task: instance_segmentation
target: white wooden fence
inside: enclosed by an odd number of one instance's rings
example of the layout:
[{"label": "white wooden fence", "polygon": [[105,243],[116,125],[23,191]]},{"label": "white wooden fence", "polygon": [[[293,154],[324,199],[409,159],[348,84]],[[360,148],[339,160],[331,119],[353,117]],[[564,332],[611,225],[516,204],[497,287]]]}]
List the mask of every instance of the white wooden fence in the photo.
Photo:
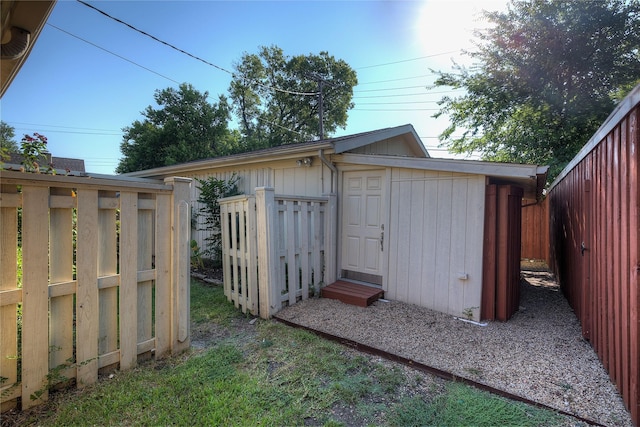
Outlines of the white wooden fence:
[{"label": "white wooden fence", "polygon": [[336,277],[336,223],[337,215],[335,194],[323,197],[276,196],[272,188],[256,188],[255,196],[237,196],[221,200],[222,246],[225,296],[244,312],[248,311],[267,319],[285,306],[318,294],[321,286],[333,282]]},{"label": "white wooden fence", "polygon": [[47,400],[47,390],[53,383],[74,378],[78,388],[94,383],[102,367],[126,369],[135,366],[139,355],[160,357],[187,349],[190,345],[189,312],[189,209],[190,179],[168,178],[163,184],[146,180],[99,176],[75,177],[45,175],[0,171],[0,399],[3,411],[16,406],[20,397],[22,410]]}]

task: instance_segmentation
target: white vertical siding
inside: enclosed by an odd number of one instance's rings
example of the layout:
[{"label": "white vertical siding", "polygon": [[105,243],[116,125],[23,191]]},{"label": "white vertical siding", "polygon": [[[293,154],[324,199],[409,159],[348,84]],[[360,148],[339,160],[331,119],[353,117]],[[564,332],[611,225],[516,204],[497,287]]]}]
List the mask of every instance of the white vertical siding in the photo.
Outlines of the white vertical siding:
[{"label": "white vertical siding", "polygon": [[318,159],[315,159],[313,167],[299,167],[295,166],[295,162],[291,160],[285,165],[274,169],[275,178],[274,187],[276,194],[291,195],[320,196],[324,193],[329,193],[330,187],[323,189],[322,171],[323,167]]},{"label": "white vertical siding", "polygon": [[[229,180],[235,174],[239,177],[238,186],[239,191],[244,194],[255,194],[255,187],[273,187],[277,195],[314,196],[321,196],[330,192],[330,173],[316,156],[311,167],[298,167],[295,160],[291,159],[274,162],[270,162],[266,168],[264,164],[249,165],[243,167],[219,169],[195,174],[187,174],[188,177],[194,178],[194,183],[191,188],[191,198],[194,215],[199,212],[200,205],[197,201],[200,193],[198,189],[199,185],[195,178],[203,180],[213,176],[219,179]],[[200,248],[206,248],[205,240],[210,233],[204,230],[204,218],[196,216],[191,238],[197,241]]]},{"label": "white vertical siding", "polygon": [[[391,213],[389,233],[389,277],[387,283],[386,296],[391,299],[412,303],[461,317],[466,309],[472,309],[477,319],[481,299],[484,204],[485,185],[483,176],[393,168],[392,173],[390,197]],[[464,280],[459,277],[466,274],[468,278]]]}]

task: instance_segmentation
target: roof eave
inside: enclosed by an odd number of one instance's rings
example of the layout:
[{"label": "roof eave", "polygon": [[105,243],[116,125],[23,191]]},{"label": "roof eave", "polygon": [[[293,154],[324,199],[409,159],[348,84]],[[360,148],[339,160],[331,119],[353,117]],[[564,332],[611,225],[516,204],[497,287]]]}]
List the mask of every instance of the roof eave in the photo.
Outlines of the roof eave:
[{"label": "roof eave", "polygon": [[539,200],[542,195],[548,167],[544,166],[517,164],[489,162],[470,160],[419,158],[373,155],[355,154],[347,153],[333,156],[332,160],[337,163],[343,163],[354,164],[404,168],[456,173],[481,175],[496,179],[503,182],[512,182],[522,186],[525,191],[525,198]]},{"label": "roof eave", "polygon": [[13,26],[29,32],[29,40],[25,50],[16,57],[7,58],[3,58],[1,62],[2,68],[0,79],[0,98],[2,98],[28,57],[56,3],[56,0],[33,1],[22,1],[2,0],[0,7],[3,11],[3,18],[7,17],[7,22],[1,22],[7,26],[1,28],[0,36],[4,37],[6,31],[10,30]]},{"label": "roof eave", "polygon": [[302,156],[313,156],[317,154],[318,150],[328,150],[327,154],[333,153],[333,145],[330,141],[320,143],[286,146],[281,146],[276,149],[262,150],[221,157],[200,160],[184,163],[128,173],[123,174],[123,176],[136,177],[157,177],[178,176],[187,172],[191,174],[195,172],[207,170],[214,168],[220,168],[259,163],[270,160],[284,160],[296,158]]},{"label": "roof eave", "polygon": [[[334,160],[346,163],[360,163],[369,164],[376,158],[375,162],[384,166],[401,167],[430,170],[467,173],[507,178],[522,178],[537,179],[540,167],[536,165],[517,164],[490,162],[471,160],[465,160],[434,158],[420,158],[378,155],[372,155],[344,153],[339,156],[334,156]],[[547,167],[542,167],[541,171]]]}]

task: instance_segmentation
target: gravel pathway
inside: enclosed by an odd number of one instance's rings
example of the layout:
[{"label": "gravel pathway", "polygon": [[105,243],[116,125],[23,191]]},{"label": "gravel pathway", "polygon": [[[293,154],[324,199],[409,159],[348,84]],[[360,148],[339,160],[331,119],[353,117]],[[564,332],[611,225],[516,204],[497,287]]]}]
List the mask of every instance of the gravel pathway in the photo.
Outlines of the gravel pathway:
[{"label": "gravel pathway", "polygon": [[520,310],[507,322],[488,322],[485,327],[458,320],[448,315],[410,304],[379,301],[366,308],[348,305],[335,300],[321,298],[300,302],[279,312],[276,317],[307,327],[361,343],[482,383],[609,426],[633,426],[629,413],[625,408],[621,398],[589,343],[582,338],[579,322],[550,274],[544,271],[523,271]]}]

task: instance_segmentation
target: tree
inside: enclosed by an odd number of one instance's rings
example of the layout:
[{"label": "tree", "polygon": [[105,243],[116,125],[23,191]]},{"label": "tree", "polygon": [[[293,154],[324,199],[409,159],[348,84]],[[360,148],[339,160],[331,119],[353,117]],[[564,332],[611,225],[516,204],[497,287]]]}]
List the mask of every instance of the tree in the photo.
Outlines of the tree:
[{"label": "tree", "polygon": [[15,128],[9,125],[5,121],[0,121],[0,161],[6,160],[9,156],[10,153],[15,153],[19,152],[19,148],[17,143],[14,138],[15,136]]},{"label": "tree", "polygon": [[261,47],[258,54],[244,54],[240,62],[235,65],[235,73],[229,89],[229,95],[232,102],[233,111],[237,116],[244,139],[240,149],[247,150],[310,140],[319,135],[320,121],[320,88],[322,93],[323,125],[325,136],[333,134],[339,127],[346,127],[349,109],[353,107],[352,98],[357,79],[355,71],[343,60],[337,60],[326,52],[322,52],[318,55],[300,55],[292,57],[285,56],[279,47]]},{"label": "tree", "polygon": [[178,89],[170,88],[156,91],[155,101],[162,108],[156,109],[149,105],[142,113],[145,118],[143,121],[136,121],[124,130],[123,140],[120,147],[123,157],[116,169],[117,174],[153,168],[216,156],[227,152],[230,146],[234,146],[232,134],[228,131],[229,107],[225,98],[220,96],[218,103],[210,104],[207,99],[208,93],[201,93],[188,84],[181,84]]},{"label": "tree", "polygon": [[440,110],[435,116],[449,114],[451,124],[440,136],[440,141],[454,153],[479,152],[485,160],[546,164],[551,166],[549,174],[550,179],[556,176],[588,140],[612,110],[622,91],[628,91],[640,77],[640,2],[621,0],[591,1],[542,0],[524,1],[512,0],[506,12],[483,12],[492,28],[478,32],[477,51],[468,53],[476,62],[470,69],[454,64],[454,72],[440,72],[435,85],[467,90],[465,95],[443,97],[440,101]]}]

